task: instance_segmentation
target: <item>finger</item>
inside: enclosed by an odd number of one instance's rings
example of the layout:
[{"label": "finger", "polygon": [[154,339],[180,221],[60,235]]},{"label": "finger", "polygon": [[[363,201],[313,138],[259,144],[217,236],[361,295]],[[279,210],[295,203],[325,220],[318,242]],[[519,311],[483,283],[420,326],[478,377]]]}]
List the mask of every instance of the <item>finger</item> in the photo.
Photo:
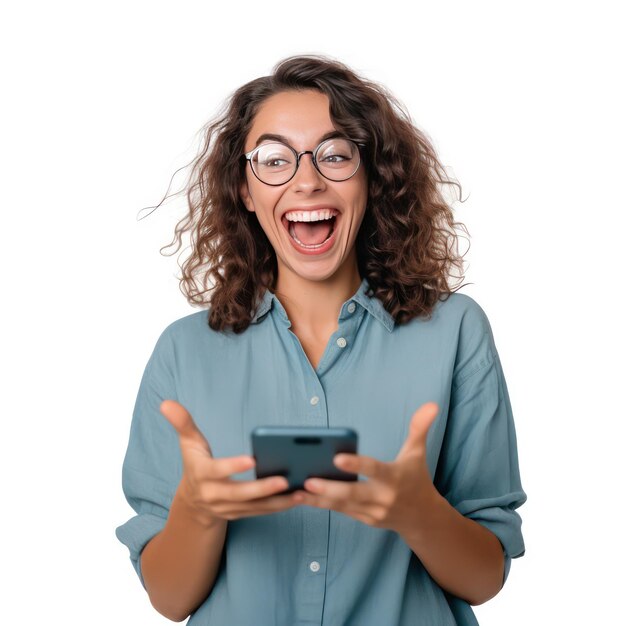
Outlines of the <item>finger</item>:
[{"label": "finger", "polygon": [[363,455],[344,453],[340,453],[335,456],[334,461],[335,465],[341,470],[355,474],[361,474],[370,478],[374,478],[384,480],[387,478],[389,471],[388,464],[371,457]]},{"label": "finger", "polygon": [[347,502],[360,502],[370,497],[366,492],[370,490],[371,485],[363,482],[359,483],[345,481],[321,479],[322,478],[311,478],[304,481],[304,489],[308,492],[321,497],[326,501],[332,501],[336,503]]},{"label": "finger", "polygon": [[206,478],[212,480],[219,480],[226,479],[235,474],[246,471],[254,467],[255,463],[254,459],[248,455],[242,455],[234,457],[212,458],[208,464],[202,464],[202,468],[201,475]]},{"label": "finger", "polygon": [[232,509],[227,516],[235,519],[243,517],[247,517],[273,513],[289,509],[299,505],[293,494],[286,494],[272,496],[258,500],[253,500],[237,508]]},{"label": "finger", "polygon": [[364,504],[355,500],[349,500],[343,497],[330,497],[326,492],[322,493],[312,493],[311,488],[305,484],[305,490],[294,495],[294,498],[298,504],[329,510],[333,510],[339,512],[349,515],[362,514],[368,507]]},{"label": "finger", "polygon": [[278,476],[274,476],[261,479],[249,481],[231,481],[215,485],[215,499],[229,502],[242,502],[251,501],[272,496],[288,488],[289,484],[286,478]]},{"label": "finger", "polygon": [[337,502],[325,496],[312,493],[305,489],[304,491],[294,493],[294,498],[299,506],[300,505],[309,506],[329,510],[336,510]]},{"label": "finger", "polygon": [[163,400],[160,406],[161,412],[177,431],[181,445],[189,445],[196,449],[200,450],[212,457],[212,452],[209,443],[194,422],[190,414],[183,405],[173,400]]},{"label": "finger", "polygon": [[428,431],[438,415],[439,409],[438,405],[434,402],[430,402],[421,406],[412,416],[409,426],[409,432],[401,449],[396,458],[398,459],[410,452],[414,452],[417,450],[421,452],[425,451]]},{"label": "finger", "polygon": [[318,499],[315,501],[319,504],[321,497],[325,503],[332,502],[334,510],[342,510],[347,503],[355,510],[375,504],[379,504],[380,499],[386,491],[384,486],[378,481],[365,481],[355,482],[332,480],[317,478],[305,479],[303,490],[294,492]]},{"label": "finger", "polygon": [[348,506],[342,506],[334,500],[317,495],[305,492],[295,492],[294,498],[298,504],[328,510],[334,510],[338,512],[351,517],[365,524],[377,526],[378,522],[375,517],[371,514],[371,508],[363,505],[352,503]]}]

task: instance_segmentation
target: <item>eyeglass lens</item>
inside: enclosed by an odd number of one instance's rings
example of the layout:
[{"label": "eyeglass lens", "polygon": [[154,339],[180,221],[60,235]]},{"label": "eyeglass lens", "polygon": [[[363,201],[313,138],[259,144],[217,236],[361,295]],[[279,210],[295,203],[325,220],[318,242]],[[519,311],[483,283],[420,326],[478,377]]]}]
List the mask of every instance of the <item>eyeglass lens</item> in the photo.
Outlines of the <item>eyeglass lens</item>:
[{"label": "eyeglass lens", "polygon": [[[283,143],[267,143],[260,146],[252,156],[251,163],[253,170],[260,180],[269,184],[277,185],[286,182],[294,176],[297,165],[297,158],[293,151]],[[340,138],[326,140],[320,145],[316,155],[317,166],[324,177],[334,181],[341,181],[350,178],[356,171],[360,162],[360,157],[358,148],[354,142]]]}]

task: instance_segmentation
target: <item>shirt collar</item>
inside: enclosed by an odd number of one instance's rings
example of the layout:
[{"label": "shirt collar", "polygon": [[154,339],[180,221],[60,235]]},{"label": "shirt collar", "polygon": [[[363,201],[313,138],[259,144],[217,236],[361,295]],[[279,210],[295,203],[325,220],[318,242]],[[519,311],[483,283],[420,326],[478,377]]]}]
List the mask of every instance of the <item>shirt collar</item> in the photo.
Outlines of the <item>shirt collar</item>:
[{"label": "shirt collar", "polygon": [[[358,303],[374,317],[382,323],[389,332],[393,330],[395,323],[393,316],[385,309],[381,301],[374,296],[367,296],[366,293],[369,287],[369,283],[364,277],[356,293],[349,299]],[[253,316],[251,323],[260,323],[268,312],[274,307],[280,316],[285,322],[289,322],[287,314],[279,299],[267,288],[258,304],[256,311]],[[343,310],[347,303],[341,308]]]}]

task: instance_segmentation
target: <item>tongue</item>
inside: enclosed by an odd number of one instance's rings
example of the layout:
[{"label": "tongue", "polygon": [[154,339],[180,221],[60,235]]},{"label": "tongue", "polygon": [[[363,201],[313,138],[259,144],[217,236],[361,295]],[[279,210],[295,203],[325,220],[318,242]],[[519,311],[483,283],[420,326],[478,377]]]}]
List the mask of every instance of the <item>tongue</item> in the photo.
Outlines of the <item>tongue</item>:
[{"label": "tongue", "polygon": [[307,245],[312,245],[319,244],[326,240],[331,232],[332,224],[332,220],[323,220],[315,222],[293,222],[293,226],[296,237],[301,242]]}]

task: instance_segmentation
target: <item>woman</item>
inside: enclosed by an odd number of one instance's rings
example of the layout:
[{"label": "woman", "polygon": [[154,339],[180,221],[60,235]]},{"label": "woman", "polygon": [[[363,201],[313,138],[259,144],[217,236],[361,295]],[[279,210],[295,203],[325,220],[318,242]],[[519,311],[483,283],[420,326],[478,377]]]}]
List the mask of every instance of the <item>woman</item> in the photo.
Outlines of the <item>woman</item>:
[{"label": "woman", "polygon": [[[385,89],[359,77],[343,65],[321,57],[290,57],[277,65],[272,75],[247,83],[234,94],[223,117],[207,127],[205,145],[193,167],[188,194],[190,213],[175,232],[192,231],[192,255],[182,269],[189,302],[200,304],[214,281],[209,308],[171,323],[160,336],[141,381],[123,471],[124,492],[137,515],[117,529],[155,609],[171,619],[196,624],[418,624],[438,626],[477,623],[471,608],[493,597],[505,582],[511,559],[525,553],[517,509],[526,499],[520,483],[514,425],[507,390],[488,319],[470,297],[453,292],[448,283],[453,268],[462,268],[452,214],[441,193],[441,184],[449,184],[429,142]],[[287,495],[283,476],[255,480],[249,434],[258,425],[346,426],[359,432],[359,454],[335,456],[337,468],[360,475],[357,482],[310,479],[303,489]]]}]

